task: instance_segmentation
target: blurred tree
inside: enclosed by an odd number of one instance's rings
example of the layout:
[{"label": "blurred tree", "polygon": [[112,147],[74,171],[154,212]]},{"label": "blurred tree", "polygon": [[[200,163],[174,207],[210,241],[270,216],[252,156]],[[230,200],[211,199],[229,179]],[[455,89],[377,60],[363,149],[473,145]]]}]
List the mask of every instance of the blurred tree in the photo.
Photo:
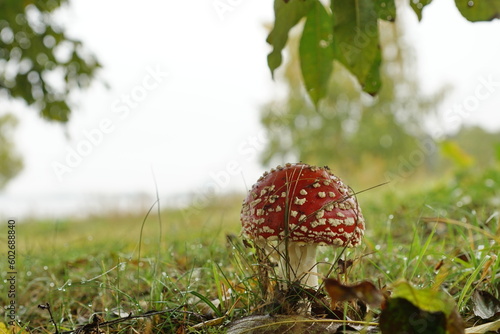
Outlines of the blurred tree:
[{"label": "blurred tree", "polygon": [[18,121],[11,115],[0,116],[0,189],[4,187],[10,179],[17,175],[22,167],[22,160],[16,153],[13,148],[13,130]]},{"label": "blurred tree", "polygon": [[325,98],[315,108],[301,82],[301,72],[297,53],[298,41],[297,36],[292,36],[288,44],[289,58],[284,68],[283,77],[276,78],[286,93],[285,97],[272,102],[265,106],[262,115],[262,122],[268,133],[269,143],[262,157],[263,162],[267,164],[301,160],[308,163],[320,165],[329,165],[337,174],[345,176],[354,185],[365,187],[372,182],[391,181],[414,173],[431,164],[437,151],[433,142],[426,134],[423,124],[425,115],[435,107],[445,93],[439,92],[432,96],[425,97],[419,93],[411,47],[407,45],[402,37],[402,27],[398,24],[380,22],[380,36],[382,48],[383,62],[381,77],[382,87],[379,93],[375,98],[363,92],[357,80],[342,64],[335,62]]},{"label": "blurred tree", "polygon": [[11,98],[23,100],[30,106],[38,110],[41,116],[48,120],[63,122],[68,121],[71,112],[69,98],[70,93],[77,89],[87,87],[95,76],[96,71],[100,66],[95,57],[85,49],[80,41],[68,37],[55,21],[53,15],[54,11],[62,6],[68,0],[30,1],[14,1],[0,0],[0,94]]},{"label": "blurred tree", "polygon": [[[68,2],[67,0],[50,0],[46,1],[36,0],[19,1],[11,0],[0,0],[0,98],[7,99],[21,100],[33,109],[37,110],[41,117],[50,121],[67,122],[71,112],[70,94],[77,90],[88,87],[95,76],[96,72],[100,65],[96,59],[78,40],[70,38],[56,22],[53,15],[56,10]],[[0,139],[1,146],[0,187],[16,174],[22,165],[18,156],[13,153],[12,142],[7,134],[2,131]],[[2,130],[13,127],[14,122],[12,116],[3,116],[1,126]]]}]

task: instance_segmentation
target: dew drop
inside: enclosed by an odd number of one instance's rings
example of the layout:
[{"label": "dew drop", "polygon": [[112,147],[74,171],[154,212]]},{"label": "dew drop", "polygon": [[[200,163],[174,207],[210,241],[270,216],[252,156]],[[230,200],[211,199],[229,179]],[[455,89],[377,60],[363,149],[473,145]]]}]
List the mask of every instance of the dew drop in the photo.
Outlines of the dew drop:
[{"label": "dew drop", "polygon": [[474,6],[474,1],[469,1],[468,0],[467,5],[470,7]]},{"label": "dew drop", "polygon": [[329,46],[329,42],[324,40],[320,40],[319,45],[322,48],[327,48]]}]

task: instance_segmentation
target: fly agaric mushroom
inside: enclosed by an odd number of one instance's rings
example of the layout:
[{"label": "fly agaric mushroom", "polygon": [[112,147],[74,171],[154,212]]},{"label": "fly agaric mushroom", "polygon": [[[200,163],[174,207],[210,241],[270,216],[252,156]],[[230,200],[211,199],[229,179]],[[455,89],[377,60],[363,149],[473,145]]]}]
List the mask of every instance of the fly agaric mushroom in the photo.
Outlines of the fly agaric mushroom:
[{"label": "fly agaric mushroom", "polygon": [[242,233],[246,238],[253,239],[258,247],[265,249],[278,258],[279,273],[285,281],[298,281],[307,286],[317,288],[318,282],[316,267],[316,250],[318,245],[331,245],[339,247],[354,247],[360,244],[364,231],[364,219],[356,199],[345,184],[337,177],[331,173],[328,167],[316,167],[301,163],[291,164],[283,165],[264,173],[253,186],[243,203],[241,213]]}]

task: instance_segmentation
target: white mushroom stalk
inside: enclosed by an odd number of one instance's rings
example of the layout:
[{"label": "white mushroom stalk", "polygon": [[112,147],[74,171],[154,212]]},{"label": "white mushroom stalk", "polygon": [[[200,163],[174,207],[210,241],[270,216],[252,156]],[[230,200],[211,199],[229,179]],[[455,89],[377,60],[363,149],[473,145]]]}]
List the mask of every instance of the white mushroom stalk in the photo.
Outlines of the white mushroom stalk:
[{"label": "white mushroom stalk", "polygon": [[[307,244],[295,242],[288,242],[288,252],[286,249],[286,244],[283,242],[278,245],[278,250],[281,255],[278,265],[281,277],[285,278],[285,287],[286,285],[286,281],[299,282],[300,284],[310,288],[317,289],[318,287],[318,280],[316,254],[318,245],[316,244]],[[288,254],[288,259],[286,258]]]}]

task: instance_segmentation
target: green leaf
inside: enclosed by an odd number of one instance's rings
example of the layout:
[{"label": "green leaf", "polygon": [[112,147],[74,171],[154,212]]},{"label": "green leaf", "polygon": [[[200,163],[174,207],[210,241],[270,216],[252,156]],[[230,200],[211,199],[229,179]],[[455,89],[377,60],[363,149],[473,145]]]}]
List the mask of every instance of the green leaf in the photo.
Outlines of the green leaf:
[{"label": "green leaf", "polygon": [[380,327],[383,333],[434,333],[463,334],[464,330],[463,321],[458,313],[455,303],[452,297],[442,291],[437,291],[433,289],[416,289],[406,282],[403,281],[393,284],[391,297],[387,302],[386,307],[383,311],[380,318]]},{"label": "green leaf", "polygon": [[316,106],[320,100],[326,96],[330,76],[332,71],[333,65],[332,30],[331,18],[321,2],[315,0],[313,9],[309,11],[300,42],[299,50],[301,70],[306,89],[309,95]]},{"label": "green leaf", "polygon": [[468,168],[474,164],[474,158],[469,154],[465,151],[462,148],[456,141],[448,140],[444,140],[439,145],[441,154],[445,157],[451,160],[454,164],[456,166],[460,168]]},{"label": "green leaf", "polygon": [[378,52],[376,57],[368,74],[366,78],[364,90],[372,95],[375,95],[380,90],[381,86],[380,66],[382,62],[382,57],[381,52]]},{"label": "green leaf", "polygon": [[427,311],[434,312],[441,311],[449,315],[455,307],[454,301],[450,296],[443,292],[430,289],[416,289],[407,282],[402,281],[395,283],[392,287],[392,292],[391,297],[396,298],[400,297],[408,300],[417,307]]},{"label": "green leaf", "polygon": [[496,0],[455,0],[456,5],[463,17],[472,22],[483,21],[490,21],[496,18],[500,18],[500,1]]},{"label": "green leaf", "polygon": [[309,13],[313,5],[314,1],[310,0],[290,0],[286,2],[283,0],[275,0],[274,4],[275,20],[274,26],[267,38],[267,41],[273,48],[272,52],[268,55],[268,65],[271,71],[272,75],[274,75],[274,70],[280,66],[282,62],[282,51],[285,46],[288,39],[288,34],[291,28],[292,28],[304,17]]},{"label": "green leaf", "polygon": [[446,334],[446,315],[442,312],[428,312],[417,307],[405,298],[392,298],[387,301],[386,307],[382,312],[379,325],[380,329],[383,334],[414,334],[421,333]]},{"label": "green leaf", "polygon": [[334,25],[333,29],[336,54],[336,58],[350,70],[354,74],[365,91],[371,94],[376,94],[380,85],[379,64],[381,57],[381,51],[379,45],[378,22],[378,14],[373,0],[360,0],[356,1],[348,0],[332,0],[331,5]]},{"label": "green leaf", "polygon": [[414,11],[417,15],[419,22],[422,18],[422,12],[425,6],[429,5],[432,1],[433,0],[410,0],[410,5]]}]

